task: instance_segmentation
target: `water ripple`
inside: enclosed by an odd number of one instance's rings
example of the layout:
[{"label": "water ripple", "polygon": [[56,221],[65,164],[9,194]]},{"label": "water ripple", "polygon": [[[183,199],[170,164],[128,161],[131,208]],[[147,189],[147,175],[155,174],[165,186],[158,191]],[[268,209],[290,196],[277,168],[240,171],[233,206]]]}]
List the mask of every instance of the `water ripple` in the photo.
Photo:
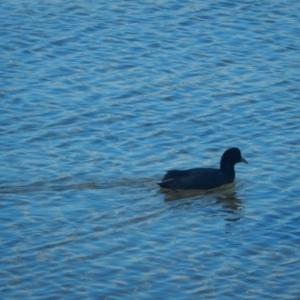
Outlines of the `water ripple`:
[{"label": "water ripple", "polygon": [[[17,0],[0,5],[1,66],[0,71],[0,142],[1,272],[0,291],[4,298],[24,299],[63,298],[163,298],[298,299],[300,293],[297,280],[299,276],[299,177],[296,163],[299,159],[299,34],[300,5],[294,1],[255,2],[251,1],[230,2],[225,0],[209,2],[170,0],[153,4],[147,0],[137,4],[121,1],[107,3],[75,1],[70,2],[32,3]],[[166,170],[200,166],[217,167],[223,150],[233,146],[239,147],[250,164],[236,167],[236,180],[234,184],[213,193],[161,193],[156,185]]]}]

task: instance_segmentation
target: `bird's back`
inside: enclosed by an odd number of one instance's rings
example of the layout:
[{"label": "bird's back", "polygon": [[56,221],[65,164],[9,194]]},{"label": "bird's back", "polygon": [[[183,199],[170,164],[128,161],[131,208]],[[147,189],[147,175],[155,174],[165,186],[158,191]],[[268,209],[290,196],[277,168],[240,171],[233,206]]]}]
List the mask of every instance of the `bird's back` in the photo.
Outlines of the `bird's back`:
[{"label": "bird's back", "polygon": [[176,189],[211,189],[230,183],[234,180],[235,174],[231,172],[227,172],[220,169],[204,168],[193,168],[195,169],[183,170],[171,170],[167,172],[162,181],[159,185],[163,188]]}]

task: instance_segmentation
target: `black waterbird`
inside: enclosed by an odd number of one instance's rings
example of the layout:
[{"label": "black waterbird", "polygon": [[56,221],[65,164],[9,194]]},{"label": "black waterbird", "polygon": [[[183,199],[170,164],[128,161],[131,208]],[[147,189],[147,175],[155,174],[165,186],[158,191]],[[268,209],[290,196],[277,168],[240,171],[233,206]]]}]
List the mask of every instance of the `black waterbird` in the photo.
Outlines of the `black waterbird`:
[{"label": "black waterbird", "polygon": [[233,182],[235,178],[235,172],[234,168],[235,164],[241,162],[248,163],[241,155],[241,151],[237,148],[234,147],[227,150],[222,154],[220,165],[220,169],[206,168],[195,168],[187,170],[171,170],[167,172],[162,181],[158,185],[162,188],[170,189],[174,190],[181,189],[185,190],[190,189],[197,189],[204,190],[213,189],[229,183]]}]

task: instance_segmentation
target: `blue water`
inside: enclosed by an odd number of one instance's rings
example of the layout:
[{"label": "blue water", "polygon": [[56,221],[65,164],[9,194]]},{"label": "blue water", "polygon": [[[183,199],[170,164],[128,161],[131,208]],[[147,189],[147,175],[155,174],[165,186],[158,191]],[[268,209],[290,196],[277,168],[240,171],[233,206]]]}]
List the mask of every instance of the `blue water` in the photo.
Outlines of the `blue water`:
[{"label": "blue water", "polygon": [[[0,3],[0,150],[0,299],[11,299],[300,299],[300,253],[300,180],[298,164],[300,160],[300,4],[296,1],[137,1],[16,1]],[[237,164],[235,184],[211,193],[165,195],[156,184],[168,169],[181,169],[204,166],[217,168],[223,151],[232,146],[240,148],[249,165]]]}]

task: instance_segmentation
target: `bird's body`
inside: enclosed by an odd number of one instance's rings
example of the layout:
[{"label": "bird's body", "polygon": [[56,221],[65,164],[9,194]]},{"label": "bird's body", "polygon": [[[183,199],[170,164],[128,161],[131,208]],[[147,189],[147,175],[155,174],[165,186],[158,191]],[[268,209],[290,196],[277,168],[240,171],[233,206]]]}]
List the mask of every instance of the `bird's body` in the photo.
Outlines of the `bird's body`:
[{"label": "bird's body", "polygon": [[202,190],[213,189],[229,183],[233,182],[235,178],[235,174],[234,165],[239,162],[248,162],[243,158],[242,158],[240,150],[237,148],[231,148],[225,151],[221,159],[220,165],[220,169],[206,168],[195,168],[187,170],[171,170],[167,172],[159,186],[163,188],[172,189],[198,189]]}]

